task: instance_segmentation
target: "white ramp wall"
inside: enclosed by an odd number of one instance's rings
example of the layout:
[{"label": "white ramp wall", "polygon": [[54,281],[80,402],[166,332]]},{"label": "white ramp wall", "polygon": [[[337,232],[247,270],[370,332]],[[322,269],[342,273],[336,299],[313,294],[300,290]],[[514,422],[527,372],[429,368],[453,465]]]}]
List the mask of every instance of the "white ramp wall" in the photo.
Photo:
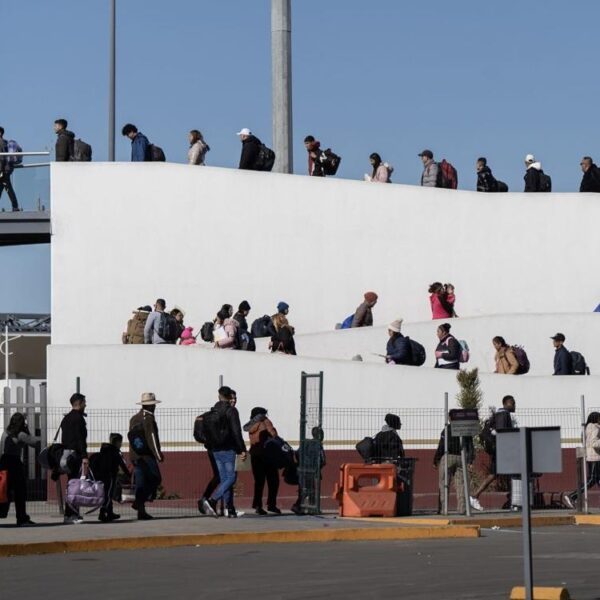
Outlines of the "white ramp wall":
[{"label": "white ramp wall", "polygon": [[600,283],[595,276],[600,247],[597,225],[600,220],[600,202],[595,194],[483,194],[349,181],[153,163],[80,164],[52,164],[52,300],[53,344],[117,344],[132,309],[161,297],[188,310],[186,321],[198,329],[225,302],[236,305],[245,298],[254,306],[250,318],[274,312],[277,301],[286,300],[291,306],[290,319],[299,333],[329,330],[354,310],[367,289],[380,294],[375,323],[384,324],[401,315],[407,321],[424,321],[430,317],[427,287],[433,280],[452,281],[457,287],[457,313],[466,317],[493,313],[590,312],[600,299]]}]

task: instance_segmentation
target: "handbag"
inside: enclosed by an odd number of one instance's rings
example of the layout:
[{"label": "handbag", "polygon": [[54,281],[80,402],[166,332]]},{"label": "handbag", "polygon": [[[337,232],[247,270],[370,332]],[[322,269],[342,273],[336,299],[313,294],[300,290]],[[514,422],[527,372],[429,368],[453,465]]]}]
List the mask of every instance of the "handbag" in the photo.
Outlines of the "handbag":
[{"label": "handbag", "polygon": [[97,481],[93,478],[93,474],[90,469],[91,478],[83,477],[76,479],[72,479],[67,482],[67,488],[66,503],[78,512],[79,507],[99,508],[104,504],[105,498],[104,482]]},{"label": "handbag", "polygon": [[8,470],[0,470],[0,504],[4,504],[9,502],[8,493]]}]

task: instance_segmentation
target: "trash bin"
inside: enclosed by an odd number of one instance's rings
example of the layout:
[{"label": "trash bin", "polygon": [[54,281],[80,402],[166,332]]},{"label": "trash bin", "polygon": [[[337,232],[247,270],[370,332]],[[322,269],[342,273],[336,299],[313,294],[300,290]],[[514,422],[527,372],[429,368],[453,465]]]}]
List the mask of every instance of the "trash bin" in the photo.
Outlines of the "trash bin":
[{"label": "trash bin", "polygon": [[404,458],[396,460],[398,489],[397,494],[397,516],[408,516],[412,515],[413,509],[413,484],[415,467],[418,459],[414,458]]}]

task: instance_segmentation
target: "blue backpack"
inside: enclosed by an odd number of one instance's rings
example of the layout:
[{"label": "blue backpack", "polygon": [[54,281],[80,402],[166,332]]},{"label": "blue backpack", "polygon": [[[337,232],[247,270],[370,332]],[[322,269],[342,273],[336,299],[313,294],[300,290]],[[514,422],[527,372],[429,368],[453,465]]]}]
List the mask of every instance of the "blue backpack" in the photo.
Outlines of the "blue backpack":
[{"label": "blue backpack", "polygon": [[347,329],[352,327],[353,317],[354,319],[354,312],[353,314],[349,316],[343,321],[341,325],[341,329]]},{"label": "blue backpack", "polygon": [[[6,156],[8,167],[12,170],[17,165],[22,164],[23,160],[23,156]],[[23,151],[20,145],[14,140],[8,140],[6,144],[6,152],[21,152]]]}]

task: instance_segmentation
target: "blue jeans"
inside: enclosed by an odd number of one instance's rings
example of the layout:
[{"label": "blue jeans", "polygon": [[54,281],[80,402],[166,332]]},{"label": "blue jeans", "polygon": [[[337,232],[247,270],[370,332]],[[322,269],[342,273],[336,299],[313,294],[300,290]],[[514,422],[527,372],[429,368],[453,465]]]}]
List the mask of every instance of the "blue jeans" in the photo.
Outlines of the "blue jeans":
[{"label": "blue jeans", "polygon": [[158,488],[162,480],[158,464],[154,457],[145,456],[135,461],[135,484],[136,488],[135,495],[136,504],[141,507],[147,501],[151,501],[155,499]]},{"label": "blue jeans", "polygon": [[232,488],[236,481],[235,461],[237,453],[233,450],[225,450],[223,451],[214,451],[213,454],[218,469],[220,480],[219,485],[213,494],[212,499],[217,501],[222,498],[228,507],[232,506],[233,500]]}]

